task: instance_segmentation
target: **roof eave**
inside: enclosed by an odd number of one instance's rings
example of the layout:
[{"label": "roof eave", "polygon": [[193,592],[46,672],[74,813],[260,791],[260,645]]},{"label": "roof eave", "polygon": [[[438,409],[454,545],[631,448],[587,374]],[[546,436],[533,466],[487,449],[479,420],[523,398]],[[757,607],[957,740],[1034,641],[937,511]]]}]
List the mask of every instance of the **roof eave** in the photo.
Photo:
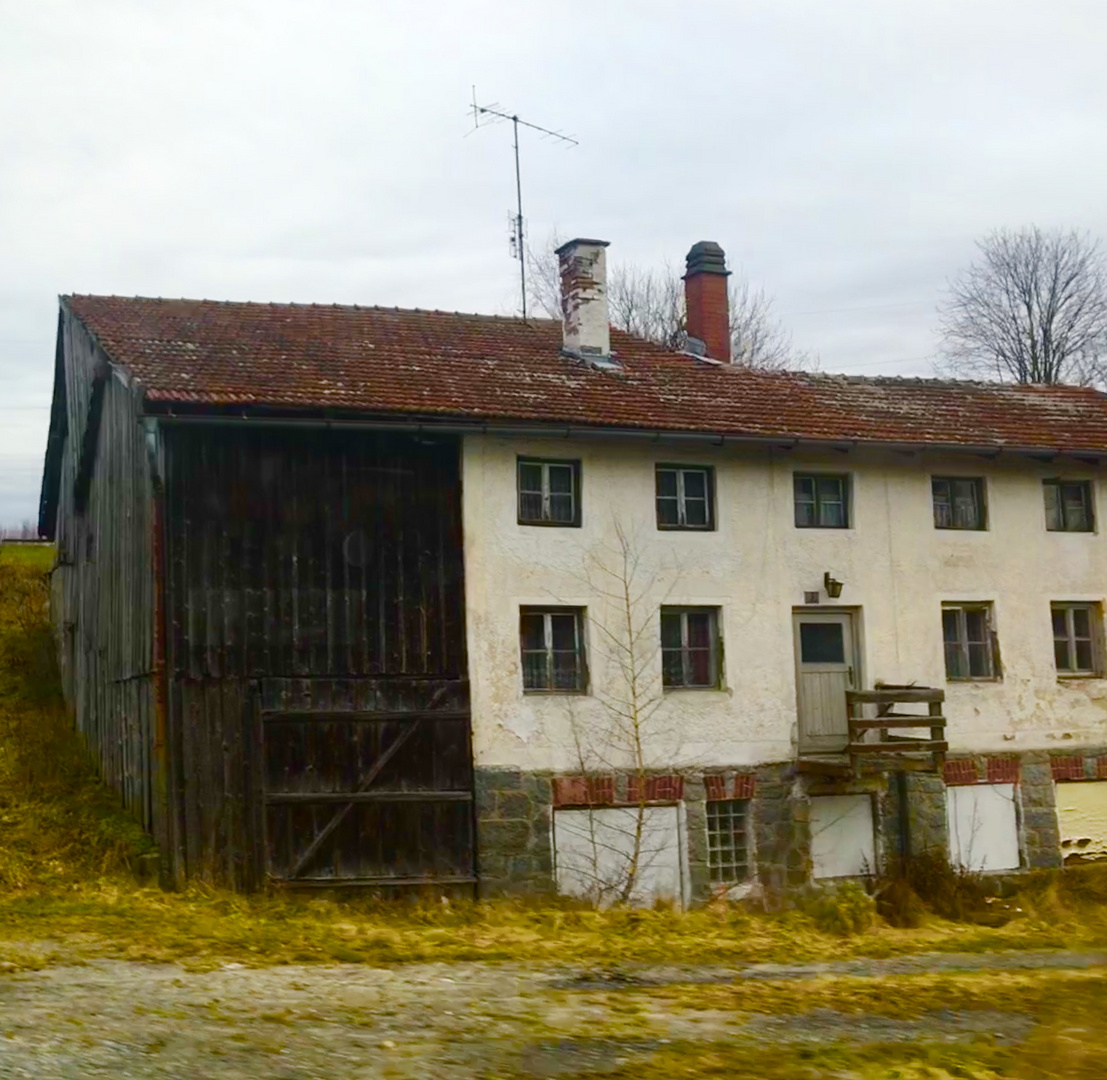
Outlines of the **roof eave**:
[{"label": "roof eave", "polygon": [[159,401],[146,398],[143,402],[143,414],[172,425],[232,425],[236,426],[435,431],[445,434],[494,434],[506,437],[558,439],[590,438],[636,440],[663,443],[696,443],[720,446],[753,446],[790,450],[833,450],[841,452],[864,449],[908,454],[921,453],[948,453],[990,457],[1013,456],[1047,459],[1058,457],[1093,459],[1096,463],[1107,456],[1107,447],[1097,448],[924,441],[910,442],[864,438],[845,439],[800,437],[792,433],[750,433],[605,425],[586,425],[553,421],[546,422],[521,419],[428,414],[375,413],[317,408],[232,407]]}]

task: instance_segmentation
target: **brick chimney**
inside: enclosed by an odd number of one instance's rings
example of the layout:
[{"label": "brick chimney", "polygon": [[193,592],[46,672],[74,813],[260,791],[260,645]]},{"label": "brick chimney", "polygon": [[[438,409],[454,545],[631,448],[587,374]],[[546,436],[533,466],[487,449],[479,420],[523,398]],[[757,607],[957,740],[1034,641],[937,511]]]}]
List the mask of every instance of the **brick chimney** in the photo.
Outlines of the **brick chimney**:
[{"label": "brick chimney", "polygon": [[688,335],[704,343],[706,357],[728,363],[731,359],[727,278],[730,272],[726,269],[724,251],[716,242],[700,241],[691,248],[686,258],[686,272],[684,276]]},{"label": "brick chimney", "polygon": [[578,355],[610,357],[610,337],[606,283],[606,249],[608,241],[578,238],[568,241],[556,250],[559,262],[564,343],[565,349]]}]

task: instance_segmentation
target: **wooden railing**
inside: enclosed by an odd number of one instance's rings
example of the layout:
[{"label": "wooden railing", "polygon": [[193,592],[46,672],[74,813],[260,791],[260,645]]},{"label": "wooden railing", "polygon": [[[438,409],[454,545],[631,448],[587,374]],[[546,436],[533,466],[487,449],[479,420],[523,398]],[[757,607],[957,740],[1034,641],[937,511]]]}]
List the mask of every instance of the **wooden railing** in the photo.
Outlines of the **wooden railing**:
[{"label": "wooden railing", "polygon": [[[942,713],[944,690],[917,686],[884,686],[871,690],[846,691],[849,739],[847,750],[853,772],[890,768],[940,771],[948,746],[945,729],[947,720]],[[897,706],[926,705],[927,712],[900,711]],[[913,730],[918,732],[924,729],[930,730],[927,736],[902,734]]]}]

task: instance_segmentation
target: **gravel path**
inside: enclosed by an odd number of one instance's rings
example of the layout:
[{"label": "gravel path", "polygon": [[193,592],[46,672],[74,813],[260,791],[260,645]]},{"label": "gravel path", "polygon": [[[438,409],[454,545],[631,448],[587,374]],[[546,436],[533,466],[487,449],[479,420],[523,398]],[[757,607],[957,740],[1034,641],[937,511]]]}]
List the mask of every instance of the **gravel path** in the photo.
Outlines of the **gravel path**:
[{"label": "gravel path", "polygon": [[1107,955],[1057,952],[926,956],[807,965],[755,965],[737,970],[674,967],[607,972],[538,969],[522,965],[442,964],[377,969],[358,965],[304,966],[252,969],[233,965],[200,974],[174,966],[107,961],[0,976],[0,1077],[64,1080],[199,1077],[227,1080],[264,1077],[279,1080],[508,1076],[567,1077],[585,1070],[601,1071],[648,1054],[669,1040],[744,1038],[767,1044],[833,1041],[962,1040],[981,1033],[1016,1040],[1025,1036],[1032,1022],[1025,1016],[992,1011],[936,1012],[911,1021],[817,1010],[798,1016],[754,1016],[707,1010],[672,1013],[638,998],[641,1008],[626,1016],[604,1004],[611,989],[747,979],[812,978],[829,974],[869,976],[936,972],[1107,967]]}]

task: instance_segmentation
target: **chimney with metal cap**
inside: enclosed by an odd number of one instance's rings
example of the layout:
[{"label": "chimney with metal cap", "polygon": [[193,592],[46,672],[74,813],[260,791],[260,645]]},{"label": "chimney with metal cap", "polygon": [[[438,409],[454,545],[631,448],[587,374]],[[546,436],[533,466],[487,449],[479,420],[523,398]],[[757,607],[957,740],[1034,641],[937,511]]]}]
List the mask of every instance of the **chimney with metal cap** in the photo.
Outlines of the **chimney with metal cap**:
[{"label": "chimney with metal cap", "polygon": [[606,241],[578,238],[568,241],[556,250],[559,261],[564,344],[566,350],[577,355],[605,357],[611,356],[606,283]]},{"label": "chimney with metal cap", "polygon": [[730,273],[726,268],[724,251],[716,242],[700,241],[691,248],[686,258],[686,273],[684,277],[688,335],[704,343],[706,357],[728,363],[731,359],[731,349],[727,279]]}]

